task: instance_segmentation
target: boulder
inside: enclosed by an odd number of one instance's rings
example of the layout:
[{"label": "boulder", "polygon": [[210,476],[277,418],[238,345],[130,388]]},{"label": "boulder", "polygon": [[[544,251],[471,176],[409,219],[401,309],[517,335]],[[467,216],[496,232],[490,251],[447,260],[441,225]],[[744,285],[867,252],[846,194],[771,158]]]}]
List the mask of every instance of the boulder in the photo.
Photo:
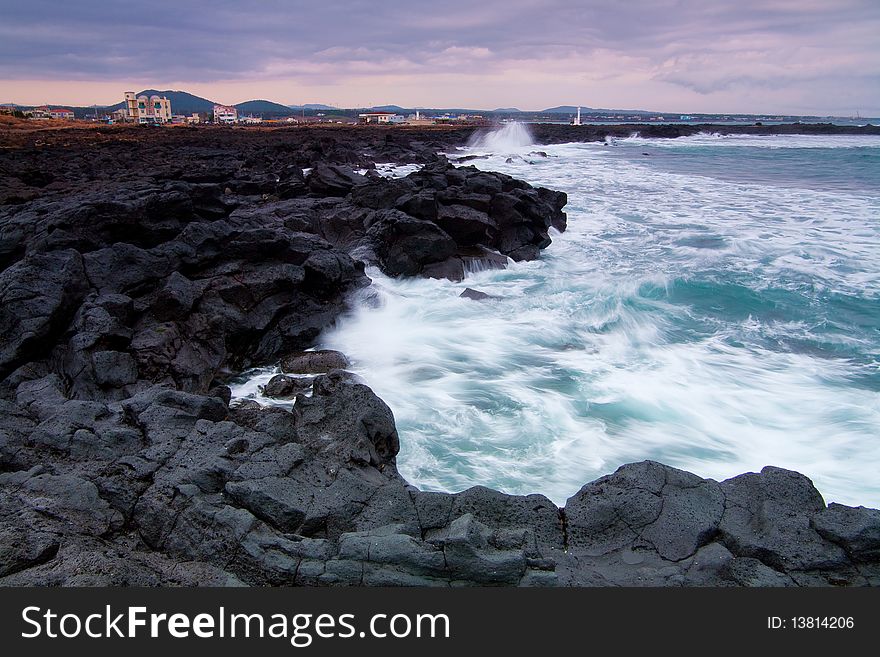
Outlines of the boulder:
[{"label": "boulder", "polygon": [[312,380],[308,378],[294,377],[283,375],[273,376],[262,389],[262,393],[267,397],[278,399],[290,399],[301,393],[306,391],[311,388]]},{"label": "boulder", "polygon": [[297,374],[317,374],[326,373],[338,369],[346,369],[350,364],[348,358],[340,352],[331,350],[298,351],[287,355],[281,359],[280,365],[282,372]]},{"label": "boulder", "polygon": [[822,498],[809,479],[798,473],[768,466],[758,474],[752,473],[741,475],[723,482],[722,489],[726,500],[724,513],[718,528],[722,541],[733,553],[754,558],[777,570],[833,570],[846,567],[848,559],[844,550],[838,545],[822,537],[811,524],[811,518],[826,507]]}]

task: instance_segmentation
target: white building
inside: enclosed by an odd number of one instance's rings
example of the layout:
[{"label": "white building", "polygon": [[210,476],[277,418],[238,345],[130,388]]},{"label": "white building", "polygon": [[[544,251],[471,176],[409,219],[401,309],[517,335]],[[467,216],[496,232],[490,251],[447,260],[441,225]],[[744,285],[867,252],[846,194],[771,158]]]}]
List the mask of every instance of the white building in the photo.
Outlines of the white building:
[{"label": "white building", "polygon": [[214,105],[213,110],[214,123],[231,124],[236,123],[238,119],[238,111],[234,106]]},{"label": "white building", "polygon": [[75,117],[73,110],[65,108],[50,108],[48,111],[50,118],[54,119],[58,119],[73,120]]},{"label": "white building", "polygon": [[142,124],[157,124],[170,122],[172,117],[170,99],[156,95],[148,97],[146,95],[136,96],[134,92],[124,92],[124,108],[126,120]]},{"label": "white building", "polygon": [[359,119],[361,123],[368,124],[385,124],[390,123],[391,117],[395,116],[395,112],[369,112],[359,114]]},{"label": "white building", "polygon": [[51,118],[49,114],[49,106],[39,106],[26,111],[26,115],[30,118],[37,119],[46,119]]}]

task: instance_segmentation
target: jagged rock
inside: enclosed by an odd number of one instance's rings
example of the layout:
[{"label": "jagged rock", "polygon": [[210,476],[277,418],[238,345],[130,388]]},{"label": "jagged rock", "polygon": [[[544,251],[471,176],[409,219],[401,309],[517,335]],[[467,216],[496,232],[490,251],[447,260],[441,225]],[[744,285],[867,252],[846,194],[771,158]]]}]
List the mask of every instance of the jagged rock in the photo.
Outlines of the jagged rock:
[{"label": "jagged rock", "polygon": [[499,550],[491,549],[489,544],[490,528],[475,520],[471,514],[465,514],[452,521],[447,529],[431,538],[430,542],[443,548],[447,566],[451,573],[454,581],[458,581],[500,585],[507,584],[518,584],[526,569],[526,559],[521,550]]},{"label": "jagged rock", "polygon": [[161,289],[153,302],[151,309],[156,318],[162,321],[174,320],[188,314],[199,295],[199,288],[177,271],[171,273],[166,281],[165,286]]},{"label": "jagged rock", "polygon": [[845,549],[850,556],[859,561],[877,561],[880,556],[880,511],[863,507],[849,507],[833,503],[813,516],[811,522],[813,528],[825,539]]},{"label": "jagged rock", "polygon": [[429,191],[425,190],[420,192],[406,195],[397,199],[396,208],[415,218],[429,221],[433,221],[437,218],[439,205],[435,195]]},{"label": "jagged rock", "polygon": [[[563,559],[562,582],[573,583],[586,580],[595,584],[788,586],[869,583],[871,575],[858,564],[859,536],[867,547],[880,526],[876,514],[845,507],[826,509],[820,495],[805,476],[769,466],[759,474],[745,474],[719,484],[651,461],[623,466],[614,474],[587,485],[568,501],[564,510],[570,559]],[[845,539],[840,536],[848,526],[852,533]],[[822,527],[827,539],[813,527]]]},{"label": "jagged rock", "polygon": [[467,178],[465,182],[465,186],[468,191],[478,194],[483,194],[491,197],[502,192],[504,185],[504,179],[496,174],[484,172],[477,172]]},{"label": "jagged rock", "polygon": [[[46,527],[48,523],[60,525],[88,535],[100,536],[121,527],[123,519],[119,513],[111,508],[99,495],[97,487],[90,481],[71,475],[50,475],[37,466],[31,470],[0,474],[0,516],[16,515],[20,519],[28,519],[33,529],[39,530]],[[52,519],[47,522],[40,517]]]},{"label": "jagged rock", "polygon": [[128,353],[115,351],[100,351],[93,353],[92,357],[96,381],[101,386],[121,387],[136,382],[138,373],[136,360]]},{"label": "jagged rock", "polygon": [[[401,179],[375,178],[367,183],[352,179],[336,184],[333,193],[346,198],[331,210],[319,213],[300,225],[302,230],[313,230],[357,258],[378,266],[388,275],[414,275],[461,280],[472,260],[469,250],[492,255],[484,259],[492,266],[506,267],[507,255],[516,260],[532,260],[550,243],[549,228],[564,230],[567,218],[562,210],[568,199],[564,193],[531,186],[503,174],[483,172],[471,167],[456,168],[442,157],[435,162]],[[338,168],[324,168],[313,171],[314,180],[322,181],[339,175]]]},{"label": "jagged rock", "polygon": [[9,267],[0,274],[0,333],[4,336],[0,349],[0,377],[4,377],[21,364],[44,355],[54,345],[54,340],[65,329],[88,289],[81,256],[76,251],[66,250],[48,254],[36,254]]},{"label": "jagged rock", "polygon": [[67,400],[63,382],[57,374],[52,373],[37,379],[23,381],[17,387],[15,393],[15,402],[26,409],[33,416],[43,421],[56,413],[59,405],[64,404]]},{"label": "jagged rock", "polygon": [[492,236],[497,229],[497,224],[484,212],[462,204],[440,206],[435,223],[454,239],[459,246],[470,246],[478,244],[492,244]]},{"label": "jagged rock", "polygon": [[45,563],[55,557],[60,546],[58,538],[50,533],[29,531],[25,528],[7,525],[0,527],[0,577],[4,577],[35,566]]},{"label": "jagged rock", "polygon": [[415,218],[397,210],[388,210],[377,213],[377,219],[370,227],[366,236],[371,242],[379,264],[386,273],[393,276],[419,274],[425,265],[440,262],[452,256],[457,250],[456,242],[444,231],[432,222]]},{"label": "jagged rock", "polygon": [[240,482],[228,482],[224,490],[234,501],[274,526],[286,532],[296,532],[303,523],[313,498],[312,489],[297,487],[295,483],[282,478],[269,477],[256,480]]},{"label": "jagged rock", "polygon": [[357,174],[348,167],[324,164],[320,163],[310,172],[306,179],[310,192],[325,196],[346,196],[356,185],[362,185],[368,182],[365,177]]},{"label": "jagged rock", "polygon": [[414,192],[416,187],[414,183],[409,178],[395,179],[387,179],[380,176],[369,183],[352,188],[351,193],[351,200],[355,205],[375,209],[391,209],[396,206],[398,199]]},{"label": "jagged rock", "polygon": [[382,468],[388,465],[394,466],[396,456],[399,450],[399,439],[391,410],[366,386],[351,379],[339,371],[316,377],[313,386],[314,391],[312,397],[299,397],[294,408],[299,434],[305,443],[320,452],[331,452],[343,463],[351,462],[367,464]]}]

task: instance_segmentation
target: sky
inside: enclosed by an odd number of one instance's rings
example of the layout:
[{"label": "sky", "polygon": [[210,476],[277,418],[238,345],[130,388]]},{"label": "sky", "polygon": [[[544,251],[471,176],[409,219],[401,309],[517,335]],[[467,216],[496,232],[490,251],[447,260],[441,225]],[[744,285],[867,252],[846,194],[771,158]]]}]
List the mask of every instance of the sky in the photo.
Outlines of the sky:
[{"label": "sky", "polygon": [[26,104],[109,105],[120,101],[125,90],[180,89],[227,104],[261,97],[288,105],[317,102],[346,107],[394,104],[410,107],[516,108],[534,111],[558,105],[667,111],[880,116],[880,0],[540,0],[380,0],[360,1],[240,0],[123,2],[111,0],[0,0],[0,101]]}]

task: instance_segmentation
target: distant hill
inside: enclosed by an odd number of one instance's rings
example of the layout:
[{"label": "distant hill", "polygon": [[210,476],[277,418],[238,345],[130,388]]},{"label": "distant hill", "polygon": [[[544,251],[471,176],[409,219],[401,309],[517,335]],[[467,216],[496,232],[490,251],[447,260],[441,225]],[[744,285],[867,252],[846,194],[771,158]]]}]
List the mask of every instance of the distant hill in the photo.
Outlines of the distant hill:
[{"label": "distant hill", "polygon": [[287,107],[293,110],[331,110],[340,109],[336,107],[318,103],[309,103],[301,105],[288,105]]},{"label": "distant hill", "polygon": [[[657,114],[657,112],[643,110],[623,109],[616,109],[594,108],[585,106],[581,106],[581,113],[604,113],[635,114]],[[577,106],[558,106],[543,110],[541,113],[546,114],[573,114],[577,112]]]},{"label": "distant hill", "polygon": [[261,115],[266,117],[271,116],[289,116],[294,114],[295,110],[287,106],[267,100],[250,100],[235,105],[240,114],[248,115],[253,114]]},{"label": "distant hill", "polygon": [[383,105],[381,106],[374,106],[368,109],[373,111],[386,112],[403,112],[407,110],[401,106],[395,105]]},{"label": "distant hill", "polygon": [[522,111],[517,108],[497,108],[493,110],[492,111],[492,112],[499,113],[522,113]]},{"label": "distant hill", "polygon": [[[563,114],[572,114],[577,112],[577,106],[558,106],[543,110],[542,113],[549,114],[554,114],[558,113]],[[581,113],[595,111],[591,107],[581,106]]]},{"label": "distant hill", "polygon": [[[203,112],[212,113],[215,102],[183,91],[166,90],[164,91],[149,89],[137,93],[138,96],[143,95],[149,96],[154,95],[167,97],[171,102],[171,109],[173,114],[184,115]],[[123,108],[124,103],[121,102],[106,109],[110,112]]]}]

